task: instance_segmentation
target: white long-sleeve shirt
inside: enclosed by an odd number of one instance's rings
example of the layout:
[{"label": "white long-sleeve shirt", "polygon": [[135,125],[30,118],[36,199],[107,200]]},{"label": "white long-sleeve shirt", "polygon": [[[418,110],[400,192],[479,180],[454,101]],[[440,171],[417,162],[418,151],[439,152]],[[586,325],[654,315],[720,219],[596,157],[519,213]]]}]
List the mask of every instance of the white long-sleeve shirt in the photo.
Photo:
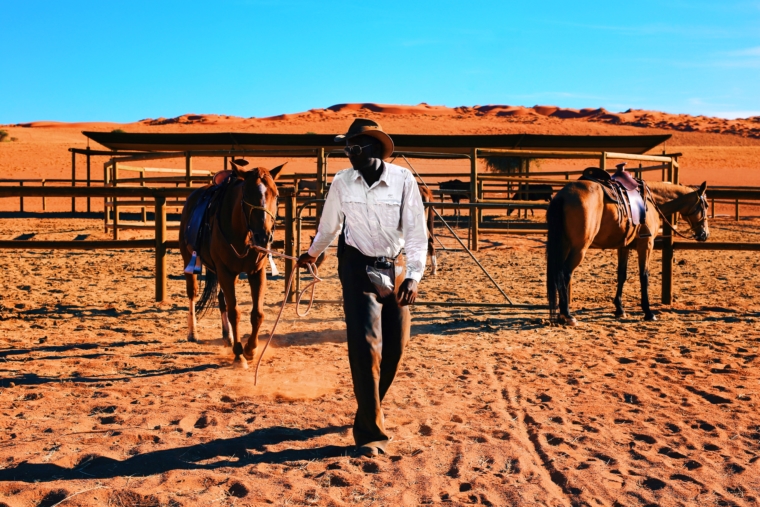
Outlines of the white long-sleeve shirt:
[{"label": "white long-sleeve shirt", "polygon": [[419,282],[424,272],[427,254],[427,233],[424,208],[418,186],[411,172],[400,166],[384,163],[384,169],[379,180],[369,187],[359,171],[352,168],[342,170],[335,175],[323,208],[318,232],[308,252],[312,256],[317,257],[331,244],[340,233],[345,219],[345,243],[356,248],[366,256],[375,257],[395,257],[404,247],[407,264],[406,276]]}]

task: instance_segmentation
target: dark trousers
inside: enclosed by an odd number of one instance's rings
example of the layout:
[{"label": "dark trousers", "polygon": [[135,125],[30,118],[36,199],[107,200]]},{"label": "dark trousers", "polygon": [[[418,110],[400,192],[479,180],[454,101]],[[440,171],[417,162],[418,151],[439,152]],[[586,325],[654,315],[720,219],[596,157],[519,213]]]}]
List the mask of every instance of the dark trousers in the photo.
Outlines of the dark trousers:
[{"label": "dark trousers", "polygon": [[[411,319],[408,307],[400,307],[396,300],[395,293],[381,299],[366,273],[366,266],[373,264],[374,258],[367,257],[351,246],[345,246],[339,257],[339,275],[342,285],[349,358],[355,395],[358,406],[353,427],[353,434],[357,446],[368,445],[384,450],[390,438],[385,430],[381,403],[397,373],[405,346],[409,339]],[[403,269],[394,286],[397,291],[405,271]]]}]

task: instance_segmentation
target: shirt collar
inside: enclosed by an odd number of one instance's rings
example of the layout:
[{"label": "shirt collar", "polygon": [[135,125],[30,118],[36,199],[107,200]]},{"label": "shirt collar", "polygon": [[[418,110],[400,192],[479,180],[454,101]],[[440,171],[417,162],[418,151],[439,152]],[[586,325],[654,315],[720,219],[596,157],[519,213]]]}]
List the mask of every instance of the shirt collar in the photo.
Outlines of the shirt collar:
[{"label": "shirt collar", "polygon": [[[390,164],[383,161],[384,168],[382,173],[377,183],[382,182],[387,186],[389,185],[388,181],[389,175],[389,170]],[[354,177],[354,181],[362,177],[360,171],[353,169],[355,173]]]}]

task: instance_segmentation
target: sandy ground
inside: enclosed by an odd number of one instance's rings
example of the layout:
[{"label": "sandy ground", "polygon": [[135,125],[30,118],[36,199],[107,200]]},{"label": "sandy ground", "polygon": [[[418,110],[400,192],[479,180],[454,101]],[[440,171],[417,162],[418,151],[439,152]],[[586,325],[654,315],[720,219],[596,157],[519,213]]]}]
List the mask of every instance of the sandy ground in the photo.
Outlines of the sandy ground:
[{"label": "sandy ground", "polygon": [[[374,459],[353,458],[350,428],[355,407],[347,358],[341,306],[320,303],[303,319],[289,307],[263,362],[257,387],[252,372],[231,369],[231,356],[221,346],[219,319],[213,314],[200,321],[201,344],[186,343],[186,302],[180,254],[170,251],[169,301],[154,303],[154,255],[149,251],[63,251],[1,250],[0,329],[0,506],[319,505],[660,505],[755,505],[760,497],[760,375],[757,368],[760,318],[758,256],[749,252],[676,252],[674,305],[654,305],[659,322],[641,322],[636,263],[631,261],[626,300],[630,318],[618,321],[612,316],[616,253],[592,250],[577,273],[574,307],[581,326],[571,329],[549,327],[546,312],[415,306],[412,338],[402,369],[385,402],[387,424],[395,439],[387,455]],[[44,124],[2,127],[18,140],[0,143],[0,173],[3,178],[70,178],[70,146],[85,147],[81,130],[180,131],[343,132],[355,115],[376,117],[390,133],[455,133],[674,134],[664,149],[682,152],[682,183],[760,186],[760,141],[754,133],[756,119],[718,124],[709,119],[636,112],[607,117],[609,113],[540,109],[382,109],[347,107],[273,118],[247,119],[206,116],[116,124]],[[544,304],[544,237],[484,236],[478,257],[516,303]],[[465,253],[441,251],[439,276],[422,279],[420,300],[494,302],[503,300]],[[106,239],[100,220],[41,218],[4,213],[0,218],[0,239]],[[712,241],[757,241],[760,219],[730,220],[721,216],[711,222]],[[334,300],[339,294],[335,257],[328,256],[317,298]],[[271,279],[264,330],[269,330],[282,296],[283,278]],[[660,300],[660,255],[654,254],[651,298]],[[433,161],[419,164],[422,171],[467,170]],[[250,308],[247,284],[240,280],[245,331]],[[293,160],[289,171],[313,171],[313,161]],[[70,199],[49,200],[48,210],[68,210]],[[0,211],[18,211],[18,199],[0,200]],[[122,238],[150,237],[151,231],[124,231]],[[40,199],[27,199],[27,210],[41,209]],[[102,175],[102,160],[96,160],[92,175]],[[215,168],[216,161],[199,162],[198,168]],[[576,167],[546,164],[540,170]],[[452,249],[453,238],[441,238]]]},{"label": "sandy ground", "polygon": [[[613,319],[615,252],[592,251],[578,273],[574,305],[582,325],[575,329],[548,327],[544,311],[474,310],[416,306],[412,339],[402,369],[384,405],[394,442],[388,455],[371,460],[352,457],[350,427],[354,406],[340,306],[321,304],[301,320],[290,307],[260,370],[260,385],[253,387],[253,372],[231,369],[231,356],[221,348],[220,324],[215,314],[200,321],[201,344],[186,343],[186,302],[179,254],[170,256],[169,303],[153,303],[153,256],[145,251],[52,252],[48,251],[1,251],[3,293],[0,302],[0,415],[0,506],[52,505],[70,496],[65,505],[418,505],[422,504],[547,505],[754,505],[760,493],[760,422],[756,404],[760,398],[757,358],[760,335],[756,254],[737,252],[719,257],[707,252],[676,253],[676,305],[656,308],[661,321],[647,324],[639,319],[637,271],[632,261],[627,297],[630,319]],[[517,303],[543,303],[543,238],[486,237],[480,260]],[[500,302],[498,293],[462,252],[442,251],[439,276],[423,279],[421,299]],[[34,229],[40,239],[102,235],[99,220],[70,220],[63,231],[60,220],[0,220],[0,237],[5,240]],[[718,220],[711,224],[715,241],[755,240],[758,222]],[[327,257],[317,298],[334,298],[339,293],[334,256]],[[278,276],[267,295],[268,331],[284,285]],[[247,322],[251,299],[242,280],[243,322]],[[659,266],[654,267],[652,295],[660,294]]]}]

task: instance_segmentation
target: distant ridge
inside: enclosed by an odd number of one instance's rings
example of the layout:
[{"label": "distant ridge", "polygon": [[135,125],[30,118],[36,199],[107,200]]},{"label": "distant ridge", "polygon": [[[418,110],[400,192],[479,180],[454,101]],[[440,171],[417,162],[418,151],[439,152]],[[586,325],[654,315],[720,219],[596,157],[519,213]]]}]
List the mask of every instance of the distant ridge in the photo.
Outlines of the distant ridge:
[{"label": "distant ridge", "polygon": [[[760,116],[731,120],[721,118],[667,113],[649,110],[631,109],[618,113],[610,112],[603,108],[570,109],[547,105],[538,105],[531,107],[503,105],[485,105],[450,107],[444,106],[433,106],[423,103],[416,105],[392,105],[373,103],[346,103],[299,113],[285,114],[263,118],[248,118],[211,114],[186,114],[172,118],[143,119],[130,125],[191,125],[196,124],[221,126],[259,121],[278,121],[336,118],[341,116],[386,115],[398,118],[413,116],[456,119],[480,117],[502,118],[507,122],[529,123],[543,117],[558,122],[578,121],[686,132],[698,132],[735,135],[743,137],[760,139]],[[9,125],[21,127],[46,128],[81,126],[116,126],[125,124],[107,123],[70,123],[45,121]]]}]

